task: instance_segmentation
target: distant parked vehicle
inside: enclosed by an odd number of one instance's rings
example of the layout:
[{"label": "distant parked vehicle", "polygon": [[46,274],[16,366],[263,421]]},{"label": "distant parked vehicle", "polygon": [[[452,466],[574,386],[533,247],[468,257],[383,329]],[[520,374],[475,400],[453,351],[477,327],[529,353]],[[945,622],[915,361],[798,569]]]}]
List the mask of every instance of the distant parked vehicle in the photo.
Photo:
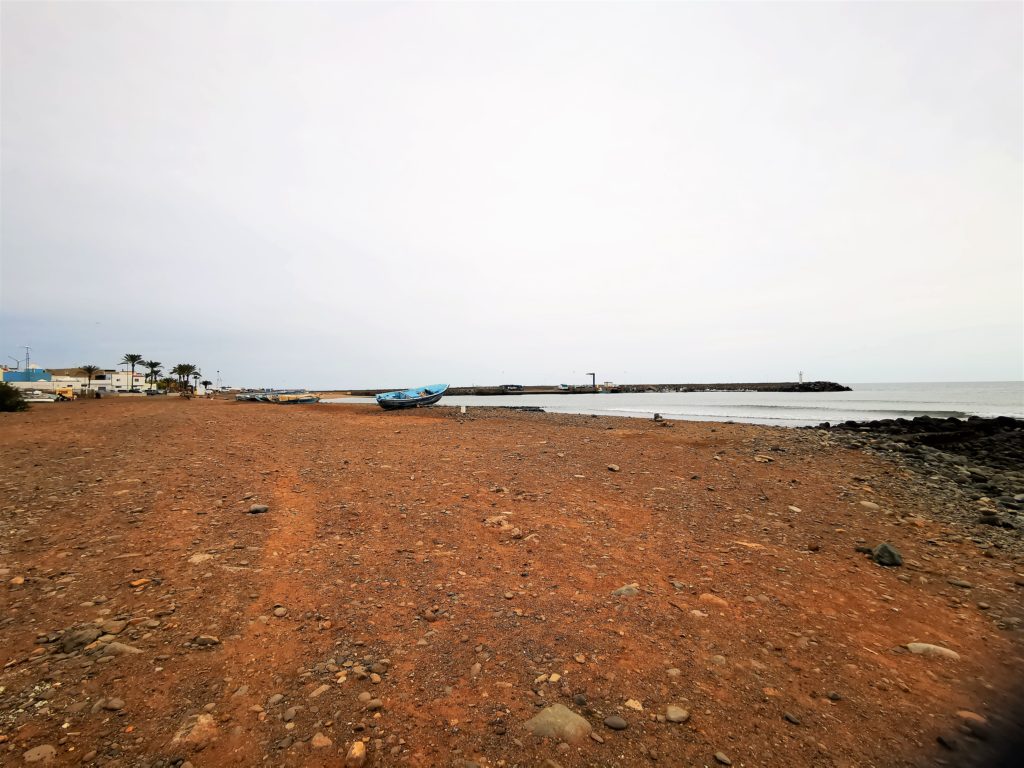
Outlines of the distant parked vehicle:
[{"label": "distant parked vehicle", "polygon": [[524,390],[524,386],[517,384],[506,384],[502,385],[502,389],[508,392],[520,392]]}]

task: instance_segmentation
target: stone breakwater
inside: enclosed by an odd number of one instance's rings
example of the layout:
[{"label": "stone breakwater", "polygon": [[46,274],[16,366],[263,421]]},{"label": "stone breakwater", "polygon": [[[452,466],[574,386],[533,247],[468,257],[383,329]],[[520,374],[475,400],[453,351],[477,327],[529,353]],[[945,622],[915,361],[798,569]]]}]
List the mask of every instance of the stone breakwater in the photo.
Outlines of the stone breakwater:
[{"label": "stone breakwater", "polygon": [[921,416],[913,419],[889,419],[867,422],[848,421],[838,425],[822,424],[817,428],[843,440],[852,448],[863,448],[900,458],[910,468],[927,477],[926,482],[939,491],[939,498],[947,498],[956,518],[1013,531],[1012,541],[1022,543],[1016,530],[1024,525],[1024,429],[1024,420],[1007,417],[988,418],[972,417],[967,420]]},{"label": "stone breakwater", "polygon": [[[827,381],[806,382],[717,383],[705,384],[603,384],[595,388],[588,385],[568,385],[565,389],[554,385],[496,385],[461,387],[450,387],[445,394],[451,396],[483,396],[541,394],[584,394],[599,391],[622,393],[660,393],[721,391],[726,392],[792,392],[799,393],[852,391],[850,387]],[[401,388],[383,389],[351,390],[347,393],[352,396],[367,397]]]}]

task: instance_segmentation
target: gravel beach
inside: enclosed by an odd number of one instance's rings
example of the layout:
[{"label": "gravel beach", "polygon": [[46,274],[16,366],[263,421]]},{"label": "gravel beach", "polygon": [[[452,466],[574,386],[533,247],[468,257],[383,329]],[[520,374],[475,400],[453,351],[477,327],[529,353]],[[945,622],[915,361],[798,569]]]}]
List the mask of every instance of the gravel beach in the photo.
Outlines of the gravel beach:
[{"label": "gravel beach", "polygon": [[[1010,467],[971,474],[934,460],[930,446],[904,448],[860,432],[588,417],[487,409],[384,412],[372,406],[279,406],[206,400],[116,398],[34,406],[28,413],[0,414],[0,764],[127,766],[571,766],[614,765],[901,766],[986,764],[1001,749],[1000,735],[1020,726],[1013,696],[1021,684],[1024,571]],[[1003,495],[992,502],[974,487],[987,483]]]}]

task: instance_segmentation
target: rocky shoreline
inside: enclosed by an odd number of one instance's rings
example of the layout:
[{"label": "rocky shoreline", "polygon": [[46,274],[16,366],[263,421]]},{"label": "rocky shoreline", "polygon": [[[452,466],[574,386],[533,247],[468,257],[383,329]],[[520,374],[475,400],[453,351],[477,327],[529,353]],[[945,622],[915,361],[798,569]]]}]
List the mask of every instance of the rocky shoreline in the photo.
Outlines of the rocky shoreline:
[{"label": "rocky shoreline", "polygon": [[1024,523],[1019,516],[1024,509],[1024,421],[1008,417],[956,419],[921,416],[913,419],[891,419],[863,422],[849,421],[834,425],[825,423],[813,428],[843,440],[848,447],[865,449],[899,461],[925,478],[941,498],[947,499],[959,522],[972,522],[1014,531]]}]

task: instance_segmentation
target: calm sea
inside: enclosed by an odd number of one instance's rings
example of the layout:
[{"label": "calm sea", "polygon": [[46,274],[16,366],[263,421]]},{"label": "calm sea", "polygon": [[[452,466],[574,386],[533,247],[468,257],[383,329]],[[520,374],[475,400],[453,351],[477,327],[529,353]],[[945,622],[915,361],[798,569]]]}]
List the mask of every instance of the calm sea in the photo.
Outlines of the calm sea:
[{"label": "calm sea", "polygon": [[[645,393],[495,396],[483,397],[444,397],[440,404],[451,406],[537,406],[551,412],[651,418],[656,412],[668,419],[708,421],[729,421],[788,426],[815,425],[825,421],[835,423],[850,420],[858,421],[926,415],[937,417],[997,416],[1002,415],[1024,418],[1024,382],[990,382],[944,383],[897,383],[851,384],[852,392],[824,393],[695,392],[687,393]],[[323,402],[374,402],[370,399],[350,398]]]}]

